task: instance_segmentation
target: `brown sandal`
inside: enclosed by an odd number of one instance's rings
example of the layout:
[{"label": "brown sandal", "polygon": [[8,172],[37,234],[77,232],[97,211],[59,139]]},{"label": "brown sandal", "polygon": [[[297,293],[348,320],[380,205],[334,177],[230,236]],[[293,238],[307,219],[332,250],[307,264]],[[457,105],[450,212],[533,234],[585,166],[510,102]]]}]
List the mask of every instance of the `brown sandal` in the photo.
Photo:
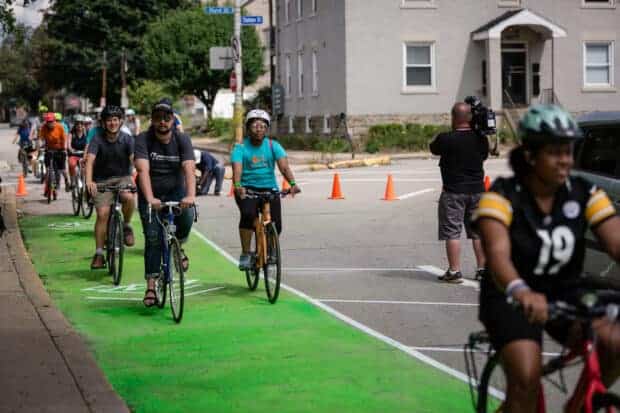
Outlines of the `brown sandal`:
[{"label": "brown sandal", "polygon": [[[156,292],[154,289],[147,289],[145,292],[145,296],[143,299],[143,303],[145,307],[151,307],[157,305],[158,303]],[[148,294],[152,292],[152,296]]]}]

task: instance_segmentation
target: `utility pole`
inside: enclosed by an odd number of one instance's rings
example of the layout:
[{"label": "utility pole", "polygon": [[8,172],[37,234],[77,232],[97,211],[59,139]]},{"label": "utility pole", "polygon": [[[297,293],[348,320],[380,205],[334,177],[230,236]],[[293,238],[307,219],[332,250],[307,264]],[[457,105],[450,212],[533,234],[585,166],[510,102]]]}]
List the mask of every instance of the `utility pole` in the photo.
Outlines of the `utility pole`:
[{"label": "utility pole", "polygon": [[103,107],[106,105],[106,101],[107,79],[107,53],[104,49],[103,54],[102,79],[102,89],[100,103],[100,107],[104,108]]},{"label": "utility pole", "polygon": [[235,94],[234,113],[233,121],[235,129],[235,142],[239,143],[243,143],[243,83],[242,60],[241,29],[241,10],[242,0],[235,0],[234,19],[234,29],[233,46],[235,62],[234,63],[234,70],[235,72],[237,85]]},{"label": "utility pole", "polygon": [[126,52],[125,48],[122,49],[121,64],[121,106],[123,109],[127,109],[129,105],[128,103],[127,90],[126,74],[127,70],[127,59]]}]

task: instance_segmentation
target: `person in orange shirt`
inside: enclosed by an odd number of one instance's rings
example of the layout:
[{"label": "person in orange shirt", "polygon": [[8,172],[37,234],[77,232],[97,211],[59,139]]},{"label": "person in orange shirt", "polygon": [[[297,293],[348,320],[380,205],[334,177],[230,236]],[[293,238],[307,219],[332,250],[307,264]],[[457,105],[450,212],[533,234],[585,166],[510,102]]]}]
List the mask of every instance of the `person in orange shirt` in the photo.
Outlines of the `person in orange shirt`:
[{"label": "person in orange shirt", "polygon": [[[54,113],[46,113],[44,116],[44,125],[41,127],[39,135],[42,145],[46,149],[45,158],[45,163],[48,168],[52,161],[54,163],[55,169],[63,175],[65,184],[65,188],[68,193],[71,190],[68,177],[66,170],[66,157],[68,141],[68,137],[63,126],[56,121]],[[60,178],[58,173],[56,176],[56,186],[58,187],[60,183]]]}]

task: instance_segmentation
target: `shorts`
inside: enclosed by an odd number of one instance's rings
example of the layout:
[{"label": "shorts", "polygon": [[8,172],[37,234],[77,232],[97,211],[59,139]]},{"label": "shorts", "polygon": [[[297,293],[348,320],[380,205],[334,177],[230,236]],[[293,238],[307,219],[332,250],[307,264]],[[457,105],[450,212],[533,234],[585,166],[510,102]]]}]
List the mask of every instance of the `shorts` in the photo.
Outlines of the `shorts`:
[{"label": "shorts", "polygon": [[[111,206],[114,202],[114,192],[99,192],[99,190],[93,199],[94,204],[97,209],[108,206]],[[99,185],[133,185],[132,176],[127,176],[125,177],[116,177],[107,179],[96,183]]]},{"label": "shorts", "polygon": [[56,151],[52,152],[47,150],[45,153],[45,166],[49,166],[53,157],[54,166],[56,170],[61,172],[65,171],[66,167],[66,152],[62,151]]},{"label": "shorts", "polygon": [[544,326],[530,323],[522,311],[508,303],[505,294],[497,290],[492,280],[486,278],[482,280],[480,296],[479,319],[485,327],[492,345],[496,351],[500,351],[505,345],[518,340],[529,340],[537,342],[542,348],[543,331],[545,331],[557,342],[566,345],[573,331],[573,322],[565,319],[559,319],[547,322]]},{"label": "shorts", "polygon": [[468,239],[479,239],[478,235],[472,227],[471,218],[474,212],[477,207],[482,194],[478,193],[474,194],[464,194],[442,191],[439,201],[438,210],[438,237],[439,241],[460,239],[464,224]]}]

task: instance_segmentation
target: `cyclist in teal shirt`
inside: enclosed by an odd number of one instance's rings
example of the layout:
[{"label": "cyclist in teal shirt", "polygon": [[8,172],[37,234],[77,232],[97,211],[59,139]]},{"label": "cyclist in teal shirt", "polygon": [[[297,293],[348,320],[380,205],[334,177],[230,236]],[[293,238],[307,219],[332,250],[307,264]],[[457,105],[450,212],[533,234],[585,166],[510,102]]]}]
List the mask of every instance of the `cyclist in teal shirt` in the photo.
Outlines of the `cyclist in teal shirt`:
[{"label": "cyclist in teal shirt", "polygon": [[[279,190],[274,170],[276,165],[291,187],[291,196],[301,191],[295,181],[293,173],[289,166],[286,152],[278,142],[270,138],[266,134],[270,126],[270,117],[268,113],[262,110],[251,110],[246,117],[246,127],[250,135],[244,138],[243,144],[236,144],[231,155],[231,161],[233,165],[233,184],[235,188],[235,199],[241,214],[239,229],[242,251],[239,261],[239,268],[246,271],[251,265],[251,242],[254,229],[254,221],[258,216],[259,200],[245,198],[246,188],[258,191]],[[270,201],[271,217],[279,234],[282,230],[281,209],[280,198]]]}]

